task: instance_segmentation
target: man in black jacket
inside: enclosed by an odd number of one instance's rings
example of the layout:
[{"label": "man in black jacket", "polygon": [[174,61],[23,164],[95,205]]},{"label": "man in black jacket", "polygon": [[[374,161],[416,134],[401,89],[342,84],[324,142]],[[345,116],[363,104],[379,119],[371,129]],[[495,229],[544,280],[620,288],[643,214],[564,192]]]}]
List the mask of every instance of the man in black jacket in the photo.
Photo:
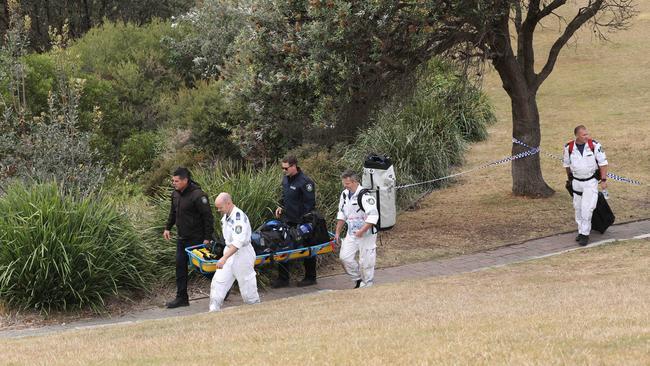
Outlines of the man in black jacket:
[{"label": "man in black jacket", "polygon": [[[281,163],[283,171],[285,175],[282,181],[282,197],[278,207],[275,213],[276,217],[281,218],[290,226],[294,227],[301,224],[303,215],[310,212],[315,209],[315,185],[312,179],[305,175],[298,166],[298,161],[295,156],[289,155],[283,159]],[[297,283],[299,287],[312,285],[316,284],[316,257],[304,258],[305,275],[304,279]],[[276,288],[289,286],[290,274],[289,265],[290,261],[285,263],[278,263],[278,267],[279,277],[272,283],[272,287]]]},{"label": "man in black jacket", "polygon": [[182,306],[189,306],[189,300],[187,291],[188,257],[184,248],[201,243],[208,244],[213,237],[214,231],[214,220],[209,199],[197,183],[191,180],[191,176],[188,169],[180,167],[173,172],[172,184],[174,188],[171,197],[171,206],[169,216],[162,236],[167,240],[171,239],[170,231],[173,226],[177,225],[176,272],[176,281],[177,291],[176,298],[165,305],[169,308],[174,308]]}]

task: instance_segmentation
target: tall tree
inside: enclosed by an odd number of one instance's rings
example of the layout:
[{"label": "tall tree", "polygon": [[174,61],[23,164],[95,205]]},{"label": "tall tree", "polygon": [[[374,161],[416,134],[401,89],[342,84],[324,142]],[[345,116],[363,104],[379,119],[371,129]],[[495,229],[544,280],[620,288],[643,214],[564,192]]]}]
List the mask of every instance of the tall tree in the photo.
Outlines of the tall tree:
[{"label": "tall tree", "polygon": [[[623,29],[635,14],[632,0],[594,0],[576,1],[578,11],[571,17],[566,19],[557,12],[568,2],[564,0],[523,0],[521,1],[492,1],[491,4],[503,10],[492,19],[487,19],[467,17],[466,24],[475,29],[484,29],[484,32],[475,32],[471,38],[474,45],[483,52],[483,56],[489,59],[501,78],[504,88],[511,99],[513,136],[531,146],[539,146],[541,141],[540,120],[536,98],[538,90],[554,69],[560,52],[577,30],[586,25],[590,25],[597,36],[603,37],[605,28],[612,30]],[[512,162],[513,193],[517,195],[546,197],[554,192],[545,182],[542,176],[539,158],[537,154],[524,159],[516,160]],[[540,24],[549,16],[557,17],[564,26],[553,43],[539,70],[535,69],[535,58],[534,35]],[[515,154],[527,150],[522,146],[514,143],[511,152]]]}]

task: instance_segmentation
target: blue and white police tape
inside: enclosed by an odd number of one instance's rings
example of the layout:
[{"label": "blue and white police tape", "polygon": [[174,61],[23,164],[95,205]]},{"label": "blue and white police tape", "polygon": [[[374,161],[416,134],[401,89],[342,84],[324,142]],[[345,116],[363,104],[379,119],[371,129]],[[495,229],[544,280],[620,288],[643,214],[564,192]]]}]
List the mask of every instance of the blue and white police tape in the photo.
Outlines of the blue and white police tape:
[{"label": "blue and white police tape", "polygon": [[[556,159],[561,161],[564,159],[563,158],[558,156],[551,153],[546,152],[541,150],[541,148],[538,148],[541,153],[554,159]],[[533,149],[529,145],[513,137],[512,140],[512,142],[520,145],[525,147],[529,149]]]},{"label": "blue and white police tape", "polygon": [[540,150],[537,148],[533,148],[529,150],[494,161],[490,162],[475,168],[461,172],[438,178],[422,182],[415,183],[398,186],[397,185],[396,189],[408,188],[421,185],[428,184],[447,179],[490,167],[499,165],[519,159],[523,158],[539,153]]},{"label": "blue and white police tape", "polygon": [[[616,181],[627,183],[635,185],[644,185],[639,181],[624,177],[608,172],[607,177],[612,179]],[[547,152],[541,150],[541,148],[536,148],[545,155],[557,160],[563,161],[563,158]],[[513,137],[512,142],[520,145],[530,149],[534,149],[527,144]]]}]

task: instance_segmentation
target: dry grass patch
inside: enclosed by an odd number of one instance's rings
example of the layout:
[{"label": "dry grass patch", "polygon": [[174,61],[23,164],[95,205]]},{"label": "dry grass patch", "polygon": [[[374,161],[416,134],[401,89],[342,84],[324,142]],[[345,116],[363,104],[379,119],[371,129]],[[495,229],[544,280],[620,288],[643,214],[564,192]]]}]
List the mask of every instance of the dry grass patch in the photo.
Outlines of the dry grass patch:
[{"label": "dry grass patch", "polygon": [[[542,129],[542,149],[561,156],[563,144],[571,138],[573,129],[577,124],[586,124],[594,138],[602,142],[608,156],[611,172],[647,183],[641,187],[609,181],[610,201],[619,223],[650,217],[650,139],[650,124],[647,119],[650,114],[650,41],[650,2],[637,2],[640,16],[634,19],[631,29],[611,35],[611,44],[595,41],[587,29],[579,33],[577,44],[563,50],[554,71],[539,92],[538,99]],[[465,176],[452,187],[433,192],[422,203],[418,210],[401,214],[394,230],[384,236],[384,245],[379,248],[379,265],[386,266],[472,252],[555,233],[576,230],[571,200],[564,188],[565,174],[560,162],[542,157],[542,168],[546,182],[558,192],[551,198],[537,200],[513,197],[511,193],[511,173],[509,165],[484,170]],[[471,145],[463,170],[509,155],[512,128],[510,102],[495,71],[490,69],[486,77],[484,88],[495,106],[498,122],[489,129],[489,140]],[[558,36],[555,22],[536,34],[538,62],[538,68],[551,43]]]},{"label": "dry grass patch", "polygon": [[309,364],[605,364],[646,365],[650,363],[650,306],[646,301],[650,296],[650,239],[593,248],[547,259],[467,274],[380,286],[369,289],[332,292],[230,309],[222,313],[146,322],[140,324],[71,332],[45,337],[0,341],[3,351],[3,363],[26,364],[37,363],[60,364],[174,364],[183,363],[304,365]]}]

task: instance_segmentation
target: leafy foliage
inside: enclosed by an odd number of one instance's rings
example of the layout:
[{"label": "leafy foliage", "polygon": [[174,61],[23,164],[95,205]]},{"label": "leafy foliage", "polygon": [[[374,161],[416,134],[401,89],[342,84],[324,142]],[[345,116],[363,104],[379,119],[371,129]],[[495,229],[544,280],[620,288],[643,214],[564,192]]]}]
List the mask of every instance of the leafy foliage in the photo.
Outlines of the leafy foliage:
[{"label": "leafy foliage", "polygon": [[179,88],[183,81],[169,62],[169,56],[165,47],[161,47],[161,38],[174,32],[168,22],[155,21],[144,27],[139,27],[134,24],[106,23],[90,31],[66,50],[66,62],[79,70],[77,76],[88,80],[85,92],[89,98],[82,100],[83,111],[92,111],[96,106],[101,111],[104,122],[98,127],[99,145],[104,147],[103,154],[109,156],[134,132],[155,130],[165,124],[160,119],[160,101],[162,96]]},{"label": "leafy foliage", "polygon": [[95,150],[90,145],[90,133],[79,130],[79,102],[85,80],[77,79],[68,80],[60,62],[61,50],[66,40],[62,36],[56,37],[53,55],[55,61],[56,90],[50,90],[47,100],[47,110],[36,116],[32,116],[26,96],[26,66],[22,59],[26,25],[28,21],[22,22],[18,14],[12,13],[11,37],[7,37],[0,53],[0,57],[4,65],[11,65],[3,76],[3,80],[10,86],[10,95],[11,103],[4,103],[0,123],[0,184],[14,178],[42,182],[54,180],[61,182],[66,191],[88,194],[98,189],[104,179],[106,170],[99,160]]},{"label": "leafy foliage", "polygon": [[222,81],[197,81],[195,88],[182,88],[175,95],[163,98],[161,103],[166,105],[160,107],[161,117],[168,121],[168,125],[180,128],[188,128],[191,132],[191,136],[188,142],[194,145],[194,147],[213,156],[225,158],[239,158],[239,151],[230,139],[232,131],[237,129],[245,123],[247,117],[245,109],[233,103],[227,103],[222,92]]},{"label": "leafy foliage", "polygon": [[[421,8],[391,1],[359,2],[337,1],[302,1],[290,2],[269,0],[257,2],[249,8],[249,24],[236,39],[238,52],[226,61],[223,74],[232,97],[245,101],[249,105],[252,122],[250,126],[256,134],[248,133],[258,139],[274,141],[277,134],[284,136],[289,146],[311,141],[331,145],[340,141],[353,141],[358,130],[368,125],[369,115],[379,101],[384,100],[397,86],[406,81],[420,63],[420,50],[429,46],[428,35],[434,34],[433,25],[416,27],[408,22],[410,17],[421,16]],[[243,135],[239,140],[242,146],[252,143]],[[432,17],[430,24],[435,24],[435,14],[426,11]],[[244,148],[244,154],[258,151]]]},{"label": "leafy foliage", "polygon": [[145,289],[152,278],[153,264],[150,248],[140,241],[134,228],[125,216],[121,214],[105,196],[99,195],[79,199],[62,193],[55,184],[46,183],[30,186],[12,184],[0,199],[0,209],[4,214],[0,216],[0,298],[10,306],[24,309],[31,308],[46,312],[56,309],[67,310],[89,307],[100,311],[108,296],[120,295],[124,291]]},{"label": "leafy foliage", "polygon": [[[420,72],[418,85],[409,100],[403,104],[398,100],[388,105],[377,113],[374,125],[359,134],[357,140],[345,154],[344,161],[349,165],[359,170],[365,157],[371,153],[379,153],[389,155],[395,164],[399,185],[429,180],[433,178],[447,175],[451,167],[460,164],[467,142],[480,140],[486,137],[486,126],[494,122],[495,118],[490,106],[481,94],[462,77],[457,76],[454,69],[443,63],[432,61]],[[399,191],[399,204],[402,208],[411,203],[416,196],[432,186]]]},{"label": "leafy foliage", "polygon": [[198,7],[176,18],[173,24],[178,30],[178,34],[164,37],[163,42],[171,50],[171,61],[183,71],[188,81],[196,78],[211,79],[221,75],[221,71],[227,59],[236,53],[237,47],[234,41],[244,28],[249,26],[248,19],[250,9],[256,2],[251,0],[210,0],[199,3]]},{"label": "leafy foliage", "polygon": [[126,170],[131,172],[144,170],[149,168],[158,155],[161,143],[157,133],[155,132],[142,132],[140,133],[136,133],[130,136],[121,147],[122,165]]}]

